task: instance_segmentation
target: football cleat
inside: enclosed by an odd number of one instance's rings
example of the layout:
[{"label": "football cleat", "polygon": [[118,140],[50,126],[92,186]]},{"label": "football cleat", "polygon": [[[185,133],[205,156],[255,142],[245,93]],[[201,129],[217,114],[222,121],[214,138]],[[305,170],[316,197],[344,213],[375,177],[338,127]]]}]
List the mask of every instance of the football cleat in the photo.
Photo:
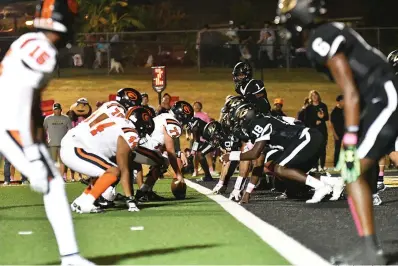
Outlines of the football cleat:
[{"label": "football cleat", "polygon": [[61,258],[61,266],[75,266],[79,265],[84,266],[92,266],[97,265],[93,263],[84,258],[77,254],[74,255],[66,256],[65,256]]},{"label": "football cleat", "polygon": [[103,211],[101,208],[97,207],[93,204],[78,204],[75,202],[74,201],[71,205],[71,209],[72,211],[80,214],[87,213],[102,213]]},{"label": "football cleat", "polygon": [[306,203],[311,203],[309,204],[317,203],[321,202],[324,197],[329,194],[333,191],[332,187],[328,185],[323,185],[325,186],[320,187],[317,189],[315,189],[315,192],[312,198],[306,201]]},{"label": "football cleat", "polygon": [[345,254],[335,256],[330,259],[330,262],[335,265],[387,265],[387,260],[384,255],[383,251],[375,245],[369,245],[361,244],[353,250]]},{"label": "football cleat", "polygon": [[151,201],[164,201],[167,199],[159,195],[153,191],[148,191],[147,194],[148,200]]},{"label": "football cleat", "polygon": [[280,195],[275,197],[276,200],[284,200],[288,199],[288,197],[286,193],[287,192],[284,192]]},{"label": "football cleat", "polygon": [[101,195],[100,198],[99,198],[95,201],[94,205],[104,209],[109,208],[111,208],[115,206],[115,203],[113,201],[109,201],[104,198]]},{"label": "football cleat", "polygon": [[372,195],[373,199],[373,204],[374,206],[378,206],[382,204],[382,201],[379,195],[378,194],[377,192],[376,194],[374,194]]},{"label": "football cleat", "polygon": [[140,202],[148,202],[149,200],[148,193],[146,192],[141,191],[143,190],[137,190],[135,194],[135,199]]},{"label": "football cleat", "polygon": [[384,183],[385,182],[377,182],[377,192],[382,192],[387,188]]},{"label": "football cleat", "polygon": [[128,211],[131,212],[138,212],[140,211],[137,205],[137,203],[133,198],[129,198],[126,202],[127,208],[128,206]]}]

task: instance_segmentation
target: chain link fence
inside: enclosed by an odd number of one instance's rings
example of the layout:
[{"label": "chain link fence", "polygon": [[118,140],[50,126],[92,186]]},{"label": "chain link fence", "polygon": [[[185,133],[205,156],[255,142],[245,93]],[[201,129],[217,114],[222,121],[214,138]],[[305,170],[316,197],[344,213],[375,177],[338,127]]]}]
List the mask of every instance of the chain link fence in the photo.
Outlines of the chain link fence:
[{"label": "chain link fence", "polygon": [[[126,71],[136,68],[149,67],[153,65],[165,65],[169,67],[186,67],[197,68],[199,72],[206,67],[223,68],[232,68],[236,62],[242,60],[247,61],[257,68],[286,68],[309,67],[306,57],[304,48],[293,49],[291,45],[280,40],[276,31],[268,40],[259,41],[263,31],[259,29],[234,31],[230,30],[217,30],[199,31],[195,30],[131,32],[78,34],[76,44],[68,49],[62,49],[59,54],[59,65],[62,74],[62,68],[75,68],[98,69],[108,73],[111,69],[112,61],[121,64]],[[358,28],[357,30],[369,44],[377,48],[387,55],[393,50],[398,48],[398,28]],[[10,45],[17,37],[0,37],[0,58],[4,56]]]}]

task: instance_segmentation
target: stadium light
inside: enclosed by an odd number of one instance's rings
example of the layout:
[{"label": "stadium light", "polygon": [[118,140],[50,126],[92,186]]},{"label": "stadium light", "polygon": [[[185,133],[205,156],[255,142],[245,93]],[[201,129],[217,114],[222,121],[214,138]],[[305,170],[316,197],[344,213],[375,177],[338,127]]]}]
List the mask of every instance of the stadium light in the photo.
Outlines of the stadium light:
[{"label": "stadium light", "polygon": [[28,26],[32,26],[33,25],[33,21],[31,20],[29,20],[24,23]]}]

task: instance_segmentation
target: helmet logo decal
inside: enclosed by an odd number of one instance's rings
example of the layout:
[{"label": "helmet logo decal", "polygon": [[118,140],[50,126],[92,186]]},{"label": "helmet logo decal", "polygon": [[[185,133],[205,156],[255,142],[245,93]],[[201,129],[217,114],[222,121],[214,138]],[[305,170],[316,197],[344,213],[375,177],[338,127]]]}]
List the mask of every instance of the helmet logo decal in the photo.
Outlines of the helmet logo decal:
[{"label": "helmet logo decal", "polygon": [[149,121],[150,119],[150,115],[147,113],[143,113],[142,116],[143,121]]},{"label": "helmet logo decal", "polygon": [[184,113],[189,114],[191,114],[191,110],[188,105],[183,105],[183,108],[182,108],[184,112]]},{"label": "helmet logo decal", "polygon": [[238,117],[241,118],[245,117],[247,115],[248,111],[247,109],[244,109],[238,113]]},{"label": "helmet logo decal", "polygon": [[137,100],[138,98],[138,96],[136,95],[137,94],[131,91],[127,91],[126,94],[127,97],[131,100]]}]

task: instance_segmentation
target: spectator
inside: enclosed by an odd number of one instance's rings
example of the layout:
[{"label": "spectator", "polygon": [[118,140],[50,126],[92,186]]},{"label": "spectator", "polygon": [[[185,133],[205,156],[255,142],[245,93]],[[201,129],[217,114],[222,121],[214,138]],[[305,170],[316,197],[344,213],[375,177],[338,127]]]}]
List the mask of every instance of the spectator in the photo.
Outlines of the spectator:
[{"label": "spectator", "polygon": [[148,104],[149,102],[149,98],[148,94],[144,92],[144,93],[141,94],[142,98],[142,106],[146,107],[150,109],[151,109],[154,114],[156,113],[154,108]]},{"label": "spectator", "polygon": [[274,107],[271,111],[271,115],[274,116],[286,116],[286,114],[282,111],[283,105],[284,102],[282,98],[276,98],[274,101]]},{"label": "spectator", "polygon": [[107,45],[103,37],[100,37],[100,39],[98,43],[96,45],[96,61],[95,68],[100,68],[102,65],[102,56],[107,50]]},{"label": "spectator", "polygon": [[234,25],[234,21],[229,21],[229,28],[226,32],[225,35],[227,36],[228,40],[226,45],[227,53],[226,51],[227,59],[227,63],[230,68],[231,68],[235,65],[237,61],[239,61],[240,54],[239,47],[239,40],[237,32],[238,32],[238,28]]},{"label": "spectator", "polygon": [[201,67],[208,66],[211,60],[212,46],[213,39],[212,41],[211,31],[209,31],[210,27],[207,23],[197,34],[196,47],[199,53],[200,57],[200,63]]},{"label": "spectator", "polygon": [[[11,181],[15,181],[14,177],[15,175],[15,169],[7,159],[8,158],[4,158],[4,181],[3,185],[9,185]],[[27,184],[29,183],[27,179],[24,175],[21,174],[21,180],[22,184]]]},{"label": "spectator", "polygon": [[83,51],[84,57],[84,64],[86,68],[92,68],[94,64],[95,58],[95,52],[94,48],[95,40],[95,36],[92,34],[89,33],[85,35],[85,40],[86,46],[85,46]]},{"label": "spectator", "polygon": [[305,125],[309,127],[318,129],[323,136],[324,140],[320,154],[320,171],[324,171],[325,164],[326,158],[326,148],[328,136],[327,128],[326,123],[329,119],[328,109],[326,105],[322,101],[320,95],[316,90],[312,90],[309,94],[309,106],[305,110],[305,122],[304,120]]},{"label": "spectator", "polygon": [[274,30],[270,27],[269,23],[265,21],[264,23],[264,27],[260,32],[260,36],[258,41],[257,42],[258,45],[260,45],[259,50],[258,56],[258,60],[261,62],[262,66],[271,67],[274,60],[274,52],[275,34]]},{"label": "spectator", "polygon": [[241,61],[243,61],[249,63],[250,65],[254,65],[250,62],[252,61],[252,57],[250,47],[251,42],[252,38],[249,31],[247,30],[246,25],[245,23],[241,23],[239,29],[238,34],[240,42]]},{"label": "spectator", "polygon": [[211,119],[207,113],[203,112],[202,111],[203,106],[201,102],[197,101],[193,103],[194,113],[194,117],[195,117],[199,118],[207,123],[208,123],[212,120]]},{"label": "spectator", "polygon": [[44,128],[47,132],[49,149],[52,159],[57,163],[59,159],[60,170],[61,174],[66,181],[66,174],[63,163],[60,158],[60,153],[59,155],[60,150],[61,140],[72,127],[72,122],[68,116],[62,114],[62,107],[58,102],[53,105],[54,114],[46,117],[44,121]]},{"label": "spectator", "polygon": [[[73,110],[69,110],[66,114],[69,118],[71,120],[72,128],[74,128],[78,123],[78,118],[76,114]],[[76,180],[75,177],[75,170],[74,172],[71,168],[70,170],[71,174],[71,180],[72,182]],[[65,172],[67,175],[67,171],[68,169],[65,164]],[[83,177],[81,176],[83,175],[79,174],[80,179]]]},{"label": "spectator", "polygon": [[343,112],[344,105],[344,100],[343,95],[339,95],[336,99],[337,103],[335,107],[332,111],[330,117],[330,124],[331,130],[333,134],[334,140],[334,167],[336,167],[338,162],[342,140],[345,130],[344,110]]},{"label": "spectator", "polygon": [[161,104],[157,109],[157,115],[161,114],[162,113],[168,113],[171,108],[170,101],[171,103],[171,96],[167,93],[165,93],[162,98],[162,100]]},{"label": "spectator", "polygon": [[301,121],[302,122],[306,121],[305,120],[305,110],[309,104],[309,99],[307,96],[304,100],[304,102],[302,108],[298,113],[297,116],[297,120]]}]

